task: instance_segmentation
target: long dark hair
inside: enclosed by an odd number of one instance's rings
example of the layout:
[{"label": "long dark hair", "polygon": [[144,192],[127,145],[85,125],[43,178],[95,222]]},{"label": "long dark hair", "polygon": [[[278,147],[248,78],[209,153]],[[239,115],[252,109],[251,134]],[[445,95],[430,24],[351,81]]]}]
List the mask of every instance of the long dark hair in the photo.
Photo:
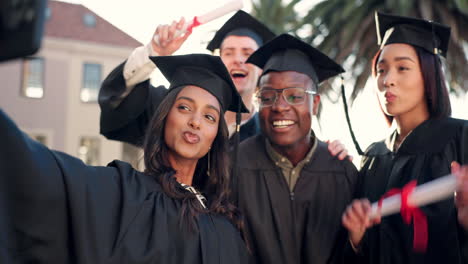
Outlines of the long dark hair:
[{"label": "long dark hair", "polygon": [[[242,224],[238,210],[228,199],[229,193],[229,183],[230,179],[229,160],[227,152],[228,148],[228,129],[223,115],[221,115],[217,134],[215,138],[208,154],[198,160],[193,179],[193,187],[202,192],[208,201],[206,210],[201,206],[195,195],[185,190],[177,181],[175,175],[175,171],[171,166],[168,159],[168,148],[165,142],[164,135],[166,119],[174,104],[179,93],[185,86],[173,88],[163,100],[153,116],[147,130],[143,146],[144,152],[145,173],[154,177],[168,196],[182,201],[181,216],[180,224],[190,230],[197,229],[196,223],[196,219],[199,214],[208,212],[226,216],[231,222],[241,230]],[[209,175],[207,172],[209,168]]]},{"label": "long dark hair", "polygon": [[[425,96],[430,118],[435,119],[439,119],[449,117],[451,114],[451,106],[449,97],[441,62],[439,56],[430,53],[419,47],[411,45],[416,51],[419,61],[423,78],[424,84]],[[377,63],[381,53],[380,49],[374,57],[372,63],[372,74],[375,78],[377,74]],[[392,125],[393,117],[385,114],[388,125]]]}]

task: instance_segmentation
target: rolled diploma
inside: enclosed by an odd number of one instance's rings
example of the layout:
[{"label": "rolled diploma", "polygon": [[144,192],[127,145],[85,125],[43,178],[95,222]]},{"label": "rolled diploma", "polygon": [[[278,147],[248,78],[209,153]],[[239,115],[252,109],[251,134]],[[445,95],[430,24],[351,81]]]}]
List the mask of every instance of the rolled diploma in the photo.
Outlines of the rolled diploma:
[{"label": "rolled diploma", "polygon": [[[419,207],[439,201],[446,199],[453,196],[457,186],[457,182],[456,177],[452,174],[448,175],[418,186],[414,189],[413,193],[409,195],[408,200],[408,205]],[[387,216],[399,212],[401,207],[401,194],[397,194],[386,198],[382,201],[381,216]],[[370,217],[371,219],[375,218],[378,214],[378,201],[372,204]]]},{"label": "rolled diploma", "polygon": [[[243,4],[242,0],[231,0],[224,5],[208,12],[200,16],[196,16],[190,21],[186,21],[180,30],[176,30],[174,35],[174,39],[185,33],[190,26],[196,26],[195,21],[199,22],[200,24],[204,24],[209,22],[222,16],[230,12],[239,10],[242,8]],[[159,36],[155,34],[154,41],[159,45]]]}]

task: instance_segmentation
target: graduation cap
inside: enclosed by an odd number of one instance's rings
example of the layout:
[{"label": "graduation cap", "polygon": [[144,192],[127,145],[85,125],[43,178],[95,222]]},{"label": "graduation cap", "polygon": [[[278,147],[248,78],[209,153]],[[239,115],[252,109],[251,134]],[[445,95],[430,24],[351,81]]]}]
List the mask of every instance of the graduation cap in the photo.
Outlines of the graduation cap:
[{"label": "graduation cap", "polygon": [[208,50],[213,51],[219,48],[225,38],[232,35],[237,36],[246,36],[251,38],[257,43],[259,47],[264,43],[270,40],[275,37],[275,34],[263,24],[247,13],[241,10],[233,15],[216,33],[212,40],[209,43],[207,47]]},{"label": "graduation cap", "polygon": [[186,85],[193,85],[204,89],[209,92],[218,99],[224,111],[229,110],[229,111],[247,113],[249,112],[243,103],[241,97],[237,91],[230,75],[219,57],[205,54],[189,54],[191,55],[149,57],[158,67],[162,73],[170,83],[169,92],[174,88]]},{"label": "graduation cap", "polygon": [[395,43],[404,43],[420,47],[433,54],[440,54],[445,57],[448,49],[448,45],[450,37],[450,27],[431,21],[421,19],[391,15],[378,12],[376,12],[375,17],[378,40],[378,44],[382,47],[388,44]]},{"label": "graduation cap", "polygon": [[344,72],[344,69],[338,64],[320,51],[308,44],[288,34],[282,34],[267,43],[251,55],[247,61],[247,63],[251,63],[263,69],[263,75],[271,71],[294,71],[308,75],[316,84],[336,75]]}]

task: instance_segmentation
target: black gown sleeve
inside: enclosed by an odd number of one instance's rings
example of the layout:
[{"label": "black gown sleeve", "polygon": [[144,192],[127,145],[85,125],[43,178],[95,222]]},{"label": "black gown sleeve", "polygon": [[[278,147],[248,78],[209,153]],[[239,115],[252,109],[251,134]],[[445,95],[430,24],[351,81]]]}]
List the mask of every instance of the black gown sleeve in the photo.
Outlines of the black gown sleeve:
[{"label": "black gown sleeve", "polygon": [[[349,239],[349,234],[346,228],[344,232],[345,234],[344,238],[343,257],[341,263],[358,264],[364,264],[369,263],[365,257],[365,252],[368,250],[367,245],[368,242],[367,233],[366,233],[361,241],[360,245],[356,248],[354,248]],[[363,190],[365,174],[369,169],[370,162],[370,158],[366,155],[375,143],[369,146],[366,150],[364,156],[362,156],[361,164],[361,168],[357,174],[353,196],[353,200],[365,198],[364,190]]]},{"label": "black gown sleeve", "polygon": [[116,140],[132,144],[138,146],[142,145],[145,132],[148,124],[157,108],[166,94],[167,90],[164,86],[153,87],[148,80],[138,84],[131,91],[125,98],[121,98],[127,89],[123,75],[123,70],[125,63],[124,61],[110,73],[102,83],[98,99],[101,110],[100,125],[100,133],[109,139]]},{"label": "black gown sleeve", "polygon": [[[0,150],[0,263],[100,263],[109,256],[114,246],[125,235],[125,231],[140,209],[147,193],[140,186],[145,186],[138,182],[138,178],[132,176],[135,172],[129,165],[126,171],[113,167],[92,167],[86,165],[80,160],[63,153],[52,151],[41,144],[32,140],[18,129],[16,125],[0,110],[0,136],[2,143]],[[141,192],[130,191],[137,189]]]},{"label": "black gown sleeve", "polygon": [[247,252],[238,231],[225,217],[212,214],[200,214],[197,222],[199,231],[188,232],[180,227],[180,215],[181,202],[166,195],[153,177],[136,171],[128,163],[117,161],[113,162],[106,167],[87,166],[80,160],[63,153],[50,150],[21,132],[15,124],[0,109],[0,137],[2,145],[0,149],[0,263],[74,263],[78,264],[99,263],[156,264],[234,264],[247,262]]},{"label": "black gown sleeve", "polygon": [[[460,148],[461,152],[460,164],[464,165],[468,165],[468,121],[466,121],[465,123],[464,121],[464,126],[462,127],[461,144]],[[468,261],[468,230],[464,230],[464,228],[460,225],[459,224],[460,244],[461,242],[460,248],[462,256],[465,261]]]},{"label": "black gown sleeve", "polygon": [[462,134],[461,139],[462,137],[461,152],[461,164],[465,164],[468,165],[468,121],[465,121],[462,130]]}]

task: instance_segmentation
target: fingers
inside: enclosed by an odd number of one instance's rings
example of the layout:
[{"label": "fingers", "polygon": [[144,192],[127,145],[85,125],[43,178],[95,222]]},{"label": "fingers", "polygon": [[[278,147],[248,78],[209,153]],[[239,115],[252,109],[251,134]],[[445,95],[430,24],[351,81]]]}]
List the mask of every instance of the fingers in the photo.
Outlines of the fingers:
[{"label": "fingers", "polygon": [[464,229],[468,231],[468,207],[463,207],[465,208],[459,208],[458,211],[458,221]]},{"label": "fingers", "polygon": [[328,149],[331,155],[335,156],[339,153],[338,150],[339,152],[339,147],[338,147],[340,144],[339,140],[335,140],[330,143],[328,143]]},{"label": "fingers", "polygon": [[374,218],[370,220],[370,226],[377,225],[375,224],[380,224],[381,222],[381,217],[380,210],[379,212]]},{"label": "fingers", "polygon": [[346,149],[342,150],[338,155],[338,159],[340,160],[344,160],[348,155],[348,153]]},{"label": "fingers", "polygon": [[[335,140],[328,144],[328,149],[330,153],[332,156],[336,156],[339,160],[343,160],[348,157],[348,151],[344,145],[339,140]],[[349,160],[352,161],[352,157],[350,157]]]},{"label": "fingers", "polygon": [[461,166],[457,163],[452,163],[452,172],[457,178],[457,188],[456,192],[455,201],[457,208],[461,209],[464,208],[468,208],[468,166],[464,165],[465,166]]},{"label": "fingers", "polygon": [[159,42],[161,46],[165,46],[167,43],[169,39],[168,38],[169,30],[169,26],[167,25],[163,25],[160,30],[159,35]]},{"label": "fingers", "polygon": [[185,19],[184,17],[180,17],[182,18],[178,21],[180,22],[177,22],[176,27],[178,30],[181,30],[183,27],[185,23]]},{"label": "fingers", "polygon": [[369,201],[366,199],[362,200],[354,200],[347,208],[342,218],[343,225],[350,231],[360,231],[364,230],[371,225],[369,218],[371,207]]},{"label": "fingers", "polygon": [[155,34],[157,34],[159,38],[159,45],[163,47],[170,45],[173,42],[184,40],[192,33],[188,31],[187,30],[184,34],[180,34],[180,31],[184,29],[185,20],[186,19],[182,18],[177,22],[178,21],[174,21],[169,25],[159,25],[156,30]]},{"label": "fingers", "polygon": [[[160,40],[160,34],[159,34],[161,30],[161,27],[164,25],[158,25],[153,35],[152,42],[153,46],[160,46],[161,41]],[[158,40],[158,42],[155,41],[155,37],[157,36]]]},{"label": "fingers", "polygon": [[[167,43],[168,39],[169,27],[168,25],[159,25],[156,29],[154,36],[158,36],[158,42],[153,41],[153,44],[157,46],[158,47],[164,47]],[[154,41],[154,38],[153,39]]]},{"label": "fingers", "polygon": [[451,172],[454,174],[460,170],[460,164],[458,162],[454,161],[451,164]]},{"label": "fingers", "polygon": [[177,28],[178,23],[175,21],[173,21],[169,27],[168,30],[168,37],[167,41],[172,41],[175,36],[175,35]]},{"label": "fingers", "polygon": [[[175,36],[175,39],[176,45],[181,46],[185,41],[191,34],[192,33],[190,30],[186,30],[184,33],[179,36]],[[185,18],[182,17],[179,21],[176,26],[177,30],[181,31],[183,28],[185,23]]]},{"label": "fingers", "polygon": [[[180,31],[182,31],[184,27],[185,21],[186,20],[182,17],[177,23],[177,21],[173,21],[171,25],[169,26],[168,31],[168,37],[166,41],[167,41],[168,46],[170,42],[178,42],[182,41],[182,43],[187,39],[191,32],[187,31],[183,33],[185,34],[180,34]],[[177,44],[175,44],[179,46],[181,45]]]},{"label": "fingers", "polygon": [[367,228],[373,224],[369,219],[369,215],[371,207],[369,202],[366,198],[362,200],[354,200],[347,208],[342,217],[342,223],[345,228],[348,229],[350,237],[354,245],[358,245],[362,239]]},{"label": "fingers", "polygon": [[190,36],[191,32],[188,31],[183,34],[179,35],[185,24],[185,20],[186,19],[182,18],[178,21],[174,21],[169,25],[159,25],[156,29],[154,34],[157,38],[158,41],[155,41],[153,36],[152,45],[153,49],[158,55],[165,56],[171,55],[178,50],[188,37]]}]

